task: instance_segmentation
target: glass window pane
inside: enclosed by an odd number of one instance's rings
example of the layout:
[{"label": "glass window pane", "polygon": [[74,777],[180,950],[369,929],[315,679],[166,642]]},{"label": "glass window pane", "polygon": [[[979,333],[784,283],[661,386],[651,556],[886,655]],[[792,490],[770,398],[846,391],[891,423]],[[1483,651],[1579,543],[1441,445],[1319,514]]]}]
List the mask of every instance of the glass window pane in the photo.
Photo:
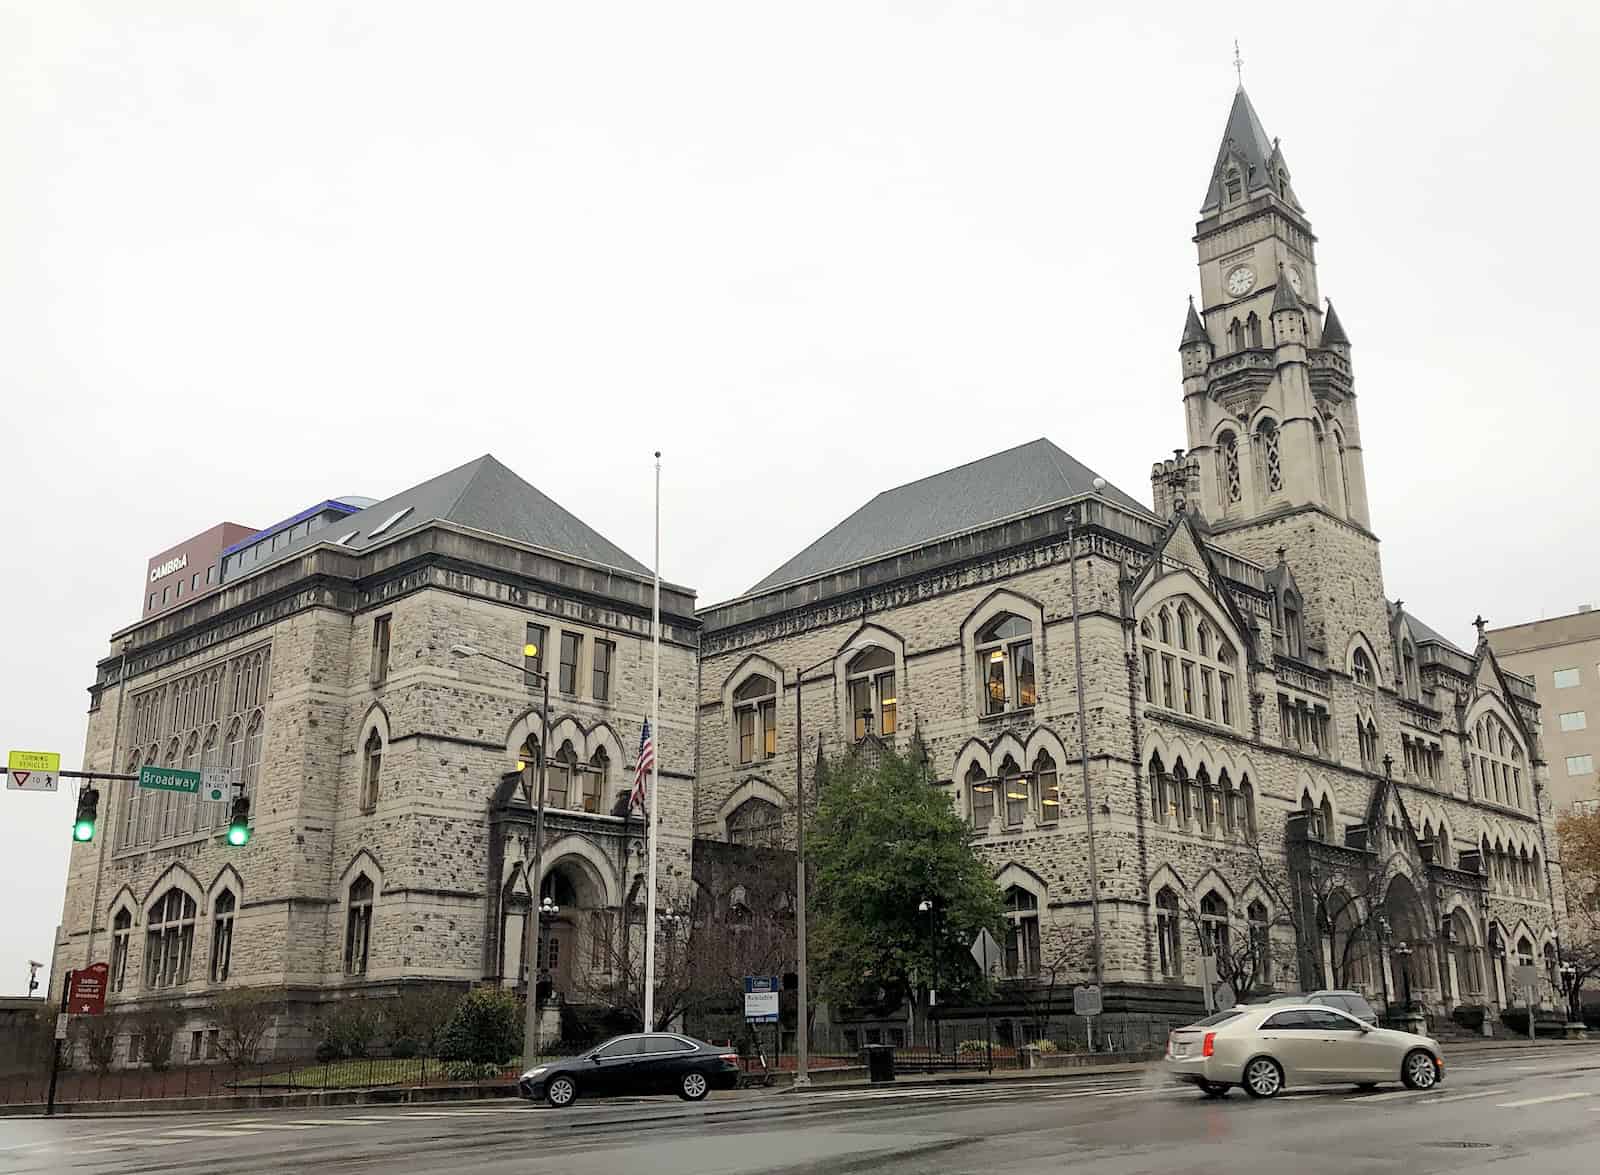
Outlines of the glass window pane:
[{"label": "glass window pane", "polygon": [[1037,700],[1036,693],[1035,666],[1031,641],[1023,641],[1012,646],[1017,685],[1018,705],[1025,708],[1034,706]]}]

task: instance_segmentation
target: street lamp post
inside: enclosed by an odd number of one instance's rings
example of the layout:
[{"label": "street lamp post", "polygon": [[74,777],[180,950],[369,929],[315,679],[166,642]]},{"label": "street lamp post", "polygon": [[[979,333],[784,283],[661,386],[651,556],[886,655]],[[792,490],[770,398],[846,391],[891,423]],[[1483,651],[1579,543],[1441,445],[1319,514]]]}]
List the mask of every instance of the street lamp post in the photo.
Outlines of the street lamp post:
[{"label": "street lamp post", "polygon": [[930,978],[928,988],[928,1005],[929,1037],[932,1048],[930,1055],[930,1072],[933,1057],[940,1051],[940,1034],[935,1012],[937,996],[938,963],[936,925],[936,908],[933,898],[928,898],[921,901],[917,910],[928,913],[930,957]]},{"label": "street lamp post", "polygon": [[1388,918],[1380,913],[1376,920],[1376,934],[1378,941],[1378,967],[1383,990],[1385,1015],[1392,1014],[1387,963],[1387,948],[1391,935],[1391,928]]},{"label": "street lamp post", "polygon": [[[534,809],[532,859],[528,877],[530,908],[524,935],[523,958],[527,973],[524,1045],[528,1064],[538,1055],[541,1047],[541,1025],[537,996],[537,962],[541,939],[542,854],[544,837],[544,811],[546,799],[549,724],[549,671],[528,669],[465,644],[451,646],[452,655],[462,658],[481,657],[532,677],[542,687],[541,716],[541,734],[538,756],[536,795],[530,795],[524,782],[524,798]],[[530,642],[523,647],[524,658],[539,656],[538,647]]]},{"label": "street lamp post", "polygon": [[1409,963],[1413,950],[1406,941],[1402,940],[1393,949],[1393,953],[1400,958],[1401,964],[1402,998],[1404,1011],[1409,1014],[1412,1010],[1412,1002]]},{"label": "street lamp post", "polygon": [[[1087,720],[1075,545],[1076,530],[1081,520],[1081,503],[1070,508],[1066,515],[1077,703],[1078,740],[1086,826],[1086,840],[1092,917],[1094,978],[1097,985],[1103,985],[1103,944],[1101,926],[1095,831],[1094,807],[1088,757]],[[1096,493],[1106,486],[1104,479],[1096,477],[1092,485]]]}]

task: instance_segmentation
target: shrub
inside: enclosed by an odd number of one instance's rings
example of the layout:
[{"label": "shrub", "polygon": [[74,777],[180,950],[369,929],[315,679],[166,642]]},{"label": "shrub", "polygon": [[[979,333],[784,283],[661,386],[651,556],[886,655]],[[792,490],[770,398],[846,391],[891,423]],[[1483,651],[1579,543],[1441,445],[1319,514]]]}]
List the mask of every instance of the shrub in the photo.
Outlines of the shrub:
[{"label": "shrub", "polygon": [[217,1049],[223,1058],[237,1065],[254,1064],[263,1037],[271,1026],[281,1006],[282,992],[257,988],[233,988],[220,993],[213,1002],[211,1016],[218,1029]]},{"label": "shrub", "polygon": [[387,1039],[392,1056],[403,1058],[434,1054],[441,1033],[459,1000],[459,991],[445,985],[431,984],[406,990],[386,1006],[384,1013]]},{"label": "shrub", "polygon": [[1503,1010],[1501,1014],[1502,1023],[1511,1030],[1522,1035],[1527,1035],[1529,1030],[1529,1016],[1527,1007],[1511,1007]]},{"label": "shrub", "polygon": [[522,1002],[512,992],[494,988],[479,988],[468,993],[460,999],[440,1036],[438,1054],[444,1061],[458,1061],[504,1065],[522,1050]]},{"label": "shrub", "polygon": [[1029,1042],[1030,1046],[1038,1049],[1041,1054],[1053,1054],[1059,1051],[1056,1042],[1050,1039],[1040,1039]]},{"label": "shrub", "polygon": [[118,1036],[126,1030],[123,1016],[113,1013],[103,1015],[78,1017],[73,1027],[77,1040],[82,1046],[83,1056],[90,1067],[103,1074],[109,1071],[114,1062]]},{"label": "shrub", "polygon": [[153,1070],[162,1071],[171,1066],[175,1035],[185,1022],[182,1012],[175,1008],[158,1006],[142,1009],[129,1017],[135,1038],[140,1042],[140,1055],[136,1058],[149,1064]]},{"label": "shrub", "polygon": [[1458,1025],[1472,1032],[1480,1032],[1486,1016],[1486,1009],[1481,1005],[1472,1005],[1462,1004],[1455,1007],[1451,1012],[1451,1017]]},{"label": "shrub", "polygon": [[504,1066],[490,1062],[450,1061],[443,1067],[448,1080],[456,1082],[473,1082],[497,1078]]},{"label": "shrub", "polygon": [[328,1007],[317,1021],[320,1040],[316,1050],[317,1059],[323,1062],[348,1058],[362,1058],[367,1056],[370,1044],[379,1033],[382,1023],[382,1013],[361,1000],[346,1000]]},{"label": "shrub", "polygon": [[958,1055],[964,1055],[983,1054],[987,1052],[990,1046],[988,1041],[981,1039],[968,1039],[960,1042],[957,1046],[956,1051]]}]

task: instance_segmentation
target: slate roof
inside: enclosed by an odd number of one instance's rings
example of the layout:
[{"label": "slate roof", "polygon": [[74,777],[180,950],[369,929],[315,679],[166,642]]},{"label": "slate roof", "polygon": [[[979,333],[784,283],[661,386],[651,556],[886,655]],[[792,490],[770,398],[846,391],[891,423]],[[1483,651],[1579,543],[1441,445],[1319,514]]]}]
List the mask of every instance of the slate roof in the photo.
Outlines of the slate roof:
[{"label": "slate roof", "polygon": [[[1037,510],[1041,507],[1092,491],[1095,473],[1047,439],[1042,438],[883,492],[752,587],[747,594],[756,594],[786,584]],[[1148,516],[1149,509],[1109,483],[1101,493],[1110,500]]]},{"label": "slate roof", "polygon": [[1321,346],[1327,347],[1339,344],[1350,345],[1350,342],[1330,300],[1326,304],[1327,308],[1321,338]]},{"label": "slate roof", "polygon": [[[355,536],[343,545],[352,550],[361,551],[435,521],[446,521],[501,537],[644,576],[653,572],[488,454],[483,456],[371,505],[293,543],[251,569],[291,556],[322,542],[334,542],[355,530]],[[387,528],[382,525],[404,511]]]},{"label": "slate roof", "polygon": [[1195,308],[1192,294],[1189,301],[1184,330],[1180,342],[1180,348],[1193,342],[1209,342],[1209,337],[1204,325]]},{"label": "slate roof", "polygon": [[[1434,629],[1420,621],[1414,614],[1402,607],[1398,610],[1404,615],[1420,643],[1439,643],[1463,656],[1472,656]],[[1392,602],[1385,602],[1392,616],[1397,606]]]},{"label": "slate roof", "polygon": [[1231,146],[1233,151],[1246,166],[1245,187],[1247,193],[1270,185],[1270,170],[1268,163],[1273,153],[1273,147],[1242,85],[1236,92],[1201,210],[1205,212],[1221,206],[1221,174],[1223,161]]},{"label": "slate roof", "polygon": [[1286,310],[1298,310],[1302,307],[1300,301],[1280,264],[1278,268],[1277,281],[1277,286],[1269,313],[1275,313]]}]

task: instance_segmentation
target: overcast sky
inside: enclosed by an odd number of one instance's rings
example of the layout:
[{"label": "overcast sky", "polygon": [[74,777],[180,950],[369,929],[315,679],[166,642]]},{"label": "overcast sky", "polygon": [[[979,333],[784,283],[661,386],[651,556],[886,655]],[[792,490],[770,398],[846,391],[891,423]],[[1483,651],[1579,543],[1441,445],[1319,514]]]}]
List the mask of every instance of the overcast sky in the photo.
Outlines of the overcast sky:
[{"label": "overcast sky", "polygon": [[[88,686],[113,631],[137,619],[147,556],[225,519],[261,527],[333,494],[385,495],[489,451],[645,562],[651,558],[650,450],[664,449],[663,572],[713,602],[741,592],[879,490],[1044,434],[1144,502],[1151,463],[1183,443],[1177,341],[1196,274],[1191,234],[1234,88],[1232,37],[1243,38],[1244,81],[1319,234],[1319,279],[1352,336],[1372,507],[1390,594],[1463,644],[1476,611],[1503,625],[1600,601],[1594,528],[1597,334],[1594,115],[1600,108],[1600,26],[1594,4],[1521,2],[1515,9],[1402,3],[1282,6],[1227,26],[1213,5],[1043,3],[340,3],[0,0],[0,324],[4,470],[0,742],[81,762]],[[59,911],[73,797],[0,793],[0,993],[24,989],[27,958],[48,960]]]}]

